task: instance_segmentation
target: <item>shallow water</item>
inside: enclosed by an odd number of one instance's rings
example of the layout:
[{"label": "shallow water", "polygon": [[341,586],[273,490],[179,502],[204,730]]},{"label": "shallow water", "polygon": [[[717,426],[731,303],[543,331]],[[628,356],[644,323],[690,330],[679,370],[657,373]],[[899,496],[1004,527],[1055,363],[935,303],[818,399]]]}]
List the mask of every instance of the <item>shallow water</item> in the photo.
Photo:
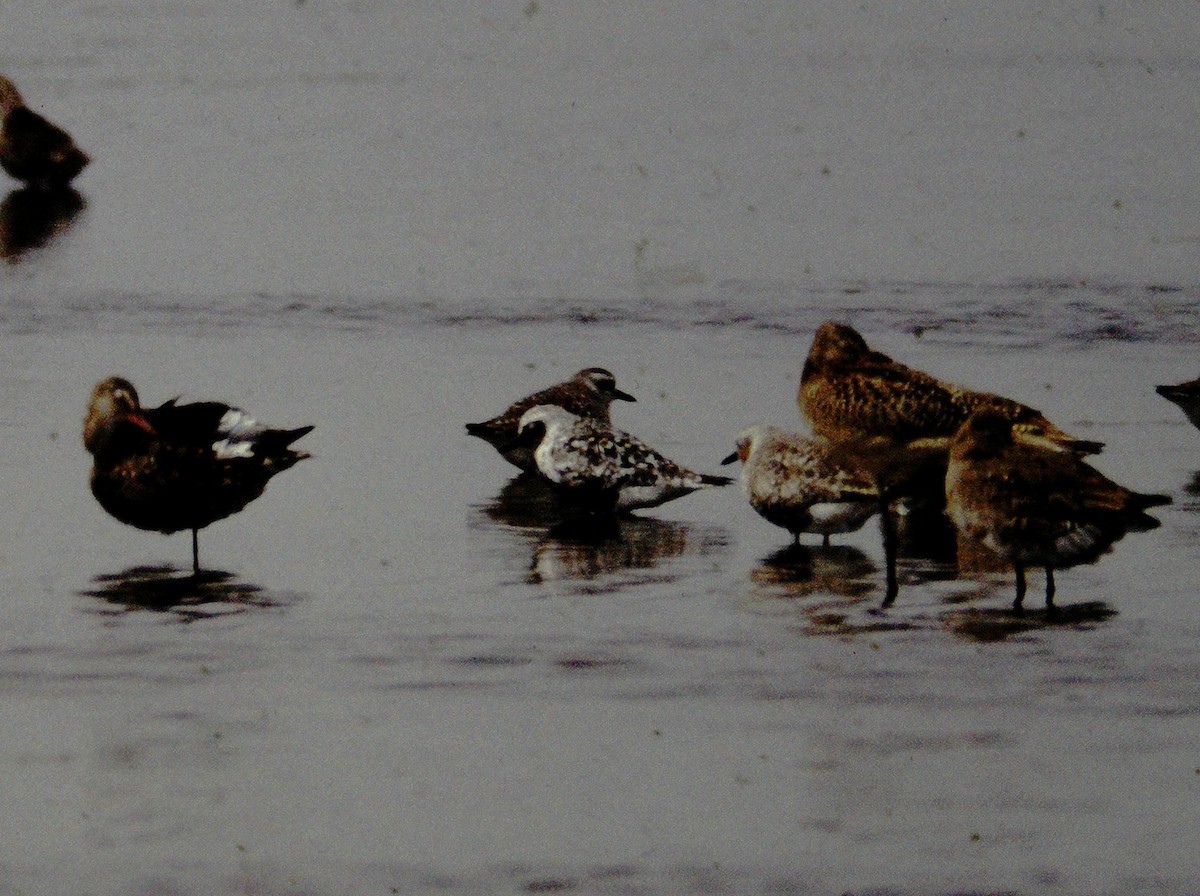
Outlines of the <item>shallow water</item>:
[{"label": "shallow water", "polygon": [[[513,320],[407,307],[364,313],[216,306],[141,315],[139,301],[97,312],[69,310],[7,326],[3,429],[16,475],[4,478],[5,628],[0,635],[0,690],[5,710],[3,880],[12,892],[344,892],[539,892],[992,892],[1187,892],[1192,888],[1200,698],[1195,605],[1197,432],[1148,387],[1188,375],[1195,346],[1169,324],[1196,296],[1121,296],[1131,335],[1094,338],[1106,315],[1068,307],[1107,300],[1090,294],[1036,296],[1024,315],[1055,324],[1030,330],[971,289],[895,294],[882,289],[870,315],[844,307],[845,295],[757,318],[750,303],[626,312],[598,321],[536,313]],[[756,517],[735,488],[692,495],[590,537],[550,530],[505,463],[461,426],[584,364],[605,363],[640,401],[617,408],[618,422],[687,463],[713,470],[745,422],[800,425],[793,398],[806,335],[838,303],[880,348],[947,377],[997,386],[1108,447],[1097,464],[1128,485],[1173,494],[1159,530],[1130,536],[1097,564],[1061,574],[1058,616],[1043,613],[1036,583],[1023,616],[1008,613],[1012,582],[1005,574],[958,574],[940,542],[910,538],[899,601],[882,610],[882,553],[873,524],[827,549],[786,550],[787,535]],[[193,587],[179,578],[190,562],[188,540],[138,532],[109,520],[89,496],[78,425],[88,386],[117,360],[151,403],[175,393],[235,400],[276,424],[318,423],[305,441],[315,458],[280,476],[248,510],[201,533],[201,560],[218,574]],[[938,315],[948,295],[969,311]]]},{"label": "shallow water", "polygon": [[[1190,10],[1085,9],[1028,15],[1023,7],[966,4],[931,25],[913,4],[825,11],[756,3],[720,14],[668,3],[652,14],[607,5],[411,8],[377,3],[165,4],[100,1],[49,18],[42,5],[6,9],[4,66],[33,104],[70,127],[96,160],[69,194],[33,206],[18,192],[0,202],[0,432],[9,473],[0,479],[0,892],[117,894],[576,893],[1194,894],[1198,821],[1200,434],[1151,387],[1197,374],[1195,65]],[[943,530],[904,533],[899,600],[884,609],[878,528],[801,549],[751,511],[736,487],[693,495],[596,533],[550,527],[535,493],[463,426],[587,365],[606,365],[639,402],[615,407],[616,422],[684,463],[712,472],[750,422],[800,428],[794,393],[813,329],[831,316],[853,322],[876,348],[940,376],[1026,400],[1068,430],[1108,443],[1096,465],[1127,486],[1172,494],[1158,530],[1129,536],[1097,564],[1060,574],[1057,615],[1044,613],[1035,576],[1024,615],[1012,615],[1009,575],[960,570]],[[227,400],[276,425],[317,424],[302,443],[312,454],[240,514],[201,532],[202,581],[191,582],[189,539],[134,531],[108,518],[90,496],[79,426],[92,383],[115,372],[131,378],[148,404],[174,397]]]}]

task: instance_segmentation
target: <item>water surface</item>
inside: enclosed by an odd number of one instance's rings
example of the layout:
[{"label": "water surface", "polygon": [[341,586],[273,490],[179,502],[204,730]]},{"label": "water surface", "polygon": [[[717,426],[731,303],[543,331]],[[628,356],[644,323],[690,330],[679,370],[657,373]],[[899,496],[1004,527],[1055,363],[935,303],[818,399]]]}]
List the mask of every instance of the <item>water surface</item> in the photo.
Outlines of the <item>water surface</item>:
[{"label": "water surface", "polygon": [[[53,894],[634,893],[1194,894],[1200,723],[1196,598],[1200,434],[1151,387],[1196,375],[1196,109],[1195,10],[1061,10],[970,4],[934,20],[913,3],[832,11],[757,3],[720,13],[681,3],[646,12],[604,3],[473,8],[362,3],[167,4],[103,1],[49,12],[41,5],[6,6],[3,69],[36,107],[70,127],[95,160],[70,193],[33,205],[15,187],[0,203],[0,428],[7,472],[0,480],[0,892]],[[899,600],[884,610],[878,529],[800,549],[749,510],[736,487],[693,495],[592,534],[554,529],[508,465],[462,427],[588,365],[608,366],[639,402],[616,407],[617,422],[684,463],[713,472],[745,424],[801,425],[793,397],[812,330],[831,316],[854,323],[877,348],[943,377],[1026,400],[1067,429],[1108,444],[1096,465],[1130,487],[1173,495],[1158,530],[1130,536],[1097,564],[1061,574],[1058,615],[1044,613],[1037,584],[1018,618],[1004,572],[963,571],[939,532],[906,533]],[[133,379],[145,400],[224,399],[280,426],[317,425],[302,444],[313,453],[245,511],[201,533],[202,582],[188,582],[189,542],[122,527],[91,499],[79,427],[92,383],[115,372]]]}]

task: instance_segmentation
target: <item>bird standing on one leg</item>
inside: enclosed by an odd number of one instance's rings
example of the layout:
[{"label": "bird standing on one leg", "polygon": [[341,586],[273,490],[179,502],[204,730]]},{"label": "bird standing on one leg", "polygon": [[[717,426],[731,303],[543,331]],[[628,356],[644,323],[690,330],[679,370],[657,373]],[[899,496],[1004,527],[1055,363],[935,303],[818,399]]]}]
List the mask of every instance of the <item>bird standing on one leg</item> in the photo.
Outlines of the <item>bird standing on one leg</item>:
[{"label": "bird standing on one leg", "polygon": [[243,509],[248,503],[261,495],[271,477],[310,455],[289,445],[313,429],[311,425],[288,430],[267,428],[238,409],[212,401],[180,405],[173,399],[156,408],[143,408],[131,382],[113,376],[96,384],[84,422],[83,441],[95,460],[91,475],[91,491],[104,509],[120,521],[142,529],[170,533],[189,529],[192,533],[193,573],[199,573],[198,530]]}]

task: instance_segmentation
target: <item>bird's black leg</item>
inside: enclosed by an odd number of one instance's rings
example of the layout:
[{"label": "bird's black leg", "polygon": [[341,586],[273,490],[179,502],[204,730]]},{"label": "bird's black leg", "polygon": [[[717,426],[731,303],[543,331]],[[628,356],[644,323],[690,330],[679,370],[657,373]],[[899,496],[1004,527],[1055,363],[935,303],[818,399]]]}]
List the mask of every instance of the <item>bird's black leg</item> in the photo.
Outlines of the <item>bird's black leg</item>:
[{"label": "bird's black leg", "polygon": [[1054,609],[1054,598],[1056,590],[1053,567],[1046,565],[1046,605],[1047,609]]},{"label": "bird's black leg", "polygon": [[1013,604],[1013,609],[1017,611],[1021,610],[1026,591],[1026,583],[1024,566],[1020,561],[1014,561],[1014,570],[1016,586],[1016,595]]},{"label": "bird's black leg", "polygon": [[880,524],[885,558],[885,598],[882,606],[890,606],[898,594],[899,587],[896,566],[896,538],[895,523],[888,502],[881,501],[881,520]]},{"label": "bird's black leg", "polygon": [[192,528],[192,535],[193,563],[193,575],[198,577],[200,570],[198,556],[198,529]]}]

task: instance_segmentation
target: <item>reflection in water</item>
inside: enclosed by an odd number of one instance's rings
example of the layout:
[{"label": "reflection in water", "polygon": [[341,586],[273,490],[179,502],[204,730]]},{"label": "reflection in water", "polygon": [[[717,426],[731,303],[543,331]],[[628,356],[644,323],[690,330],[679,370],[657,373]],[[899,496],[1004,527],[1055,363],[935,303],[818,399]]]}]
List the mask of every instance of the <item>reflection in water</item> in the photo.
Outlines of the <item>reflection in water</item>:
[{"label": "reflection in water", "polygon": [[1182,507],[1188,510],[1200,510],[1200,470],[1192,473],[1183,489],[1184,494],[1187,496],[1185,500],[1180,502]]},{"label": "reflection in water", "polygon": [[1087,629],[1106,621],[1118,612],[1103,600],[1060,606],[1055,605],[1039,610],[1026,610],[1014,611],[1011,607],[995,608],[967,608],[954,610],[942,616],[942,624],[945,629],[968,640],[983,642],[994,642],[1036,631],[1057,628]]},{"label": "reflection in water", "polygon": [[534,583],[576,579],[593,579],[608,573],[634,569],[650,569],[663,559],[687,554],[706,555],[727,546],[728,540],[724,530],[704,526],[702,532],[692,525],[650,517],[577,515],[564,512],[552,489],[538,477],[524,473],[508,482],[494,500],[479,509],[491,520],[520,531],[532,545],[532,558],[529,565],[529,580]]},{"label": "reflection in water", "polygon": [[810,598],[794,606],[804,619],[798,629],[805,634],[847,636],[874,632],[905,630],[913,627],[909,621],[883,615],[873,600],[867,602],[879,587],[877,566],[865,553],[851,546],[835,545],[808,546],[792,544],[762,559],[751,572],[751,579],[773,599]]},{"label": "reflection in water", "polygon": [[758,584],[772,587],[782,597],[800,597],[816,594],[824,594],[852,598],[860,598],[871,593],[877,586],[873,579],[878,567],[860,550],[851,546],[835,545],[808,546],[792,544],[763,558],[751,572],[751,579]]},{"label": "reflection in water", "polygon": [[232,573],[220,571],[203,571],[197,575],[169,566],[137,566],[121,572],[97,576],[94,581],[98,587],[80,592],[86,596],[97,597],[119,608],[115,611],[106,609],[100,612],[121,613],[136,610],[175,613],[185,622],[243,611],[247,607],[276,607],[288,602],[265,594],[260,586],[236,580]]},{"label": "reflection in water", "polygon": [[537,582],[595,578],[604,574],[624,570],[653,568],[660,560],[697,550],[705,554],[710,547],[724,546],[724,542],[716,538],[711,545],[692,546],[692,529],[688,525],[652,518],[625,517],[596,521],[571,521],[554,526],[535,544],[530,569],[530,581]]},{"label": "reflection in water", "polygon": [[[759,603],[758,607],[777,616],[782,599],[805,598],[789,607],[802,618],[796,630],[808,635],[860,636],[893,631],[944,630],[976,642],[995,642],[1037,631],[1067,628],[1081,630],[1092,628],[1117,614],[1115,608],[1100,600],[1039,610],[1013,611],[1009,605],[997,608],[973,606],[975,601],[994,597],[1007,585],[1004,565],[982,545],[965,543],[946,532],[929,529],[920,551],[926,556],[902,558],[907,582],[916,577],[922,581],[955,580],[956,556],[959,572],[978,579],[970,589],[942,595],[939,602],[954,606],[946,612],[930,613],[927,606],[906,609],[903,601],[895,605],[885,599],[882,606],[870,599],[879,589],[876,564],[863,552],[851,546],[816,546],[790,545],[763,558],[749,575],[763,596],[773,601]],[[907,540],[909,552],[917,547],[918,541]]]},{"label": "reflection in water", "polygon": [[[796,542],[763,559],[750,577],[759,584],[784,586],[788,597],[822,594],[845,597],[863,597],[880,585],[874,581],[876,567],[861,550],[849,546],[827,545],[808,547]],[[897,564],[900,576],[906,585],[954,579],[957,575],[955,529],[940,512],[907,512],[896,515]],[[893,603],[885,589],[884,607]]]},{"label": "reflection in water", "polygon": [[495,521],[506,525],[525,529],[534,528],[541,529],[567,520],[552,489],[544,480],[533,474],[523,472],[506,483],[496,498],[481,507],[482,512]]},{"label": "reflection in water", "polygon": [[43,246],[53,237],[69,228],[75,218],[86,206],[85,200],[75,189],[66,186],[48,189],[29,187],[11,191],[0,204],[0,257],[11,263],[17,263],[22,255],[28,251]]}]

